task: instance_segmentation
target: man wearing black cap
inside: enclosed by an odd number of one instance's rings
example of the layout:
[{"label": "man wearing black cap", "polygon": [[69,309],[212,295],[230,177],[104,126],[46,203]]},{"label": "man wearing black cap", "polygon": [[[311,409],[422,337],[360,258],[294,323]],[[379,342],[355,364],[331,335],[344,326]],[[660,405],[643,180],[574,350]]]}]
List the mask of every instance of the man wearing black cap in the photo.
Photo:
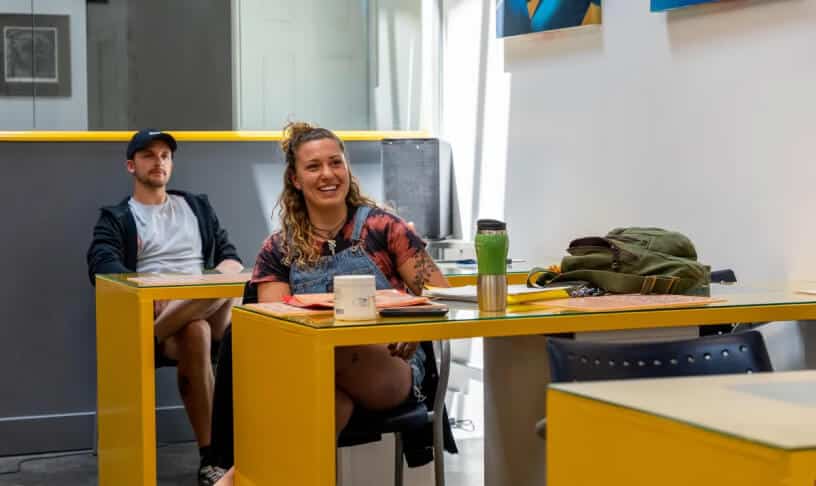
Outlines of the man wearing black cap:
[{"label": "man wearing black cap", "polygon": [[[206,196],[166,189],[172,173],[176,141],[169,133],[144,129],[133,136],[127,148],[126,170],[133,176],[133,194],[114,206],[103,207],[94,229],[93,240],[87,254],[88,270],[92,284],[96,274],[148,272],[199,274],[205,269],[215,269],[224,273],[239,273],[243,268],[234,246],[221,226]],[[212,343],[220,340],[229,322],[232,299],[180,300],[156,302],[154,310],[156,345],[156,367],[177,364],[179,389],[201,451],[202,460],[198,475],[200,485],[210,486],[224,473],[211,465],[209,455],[213,384],[213,371],[210,358]]]}]

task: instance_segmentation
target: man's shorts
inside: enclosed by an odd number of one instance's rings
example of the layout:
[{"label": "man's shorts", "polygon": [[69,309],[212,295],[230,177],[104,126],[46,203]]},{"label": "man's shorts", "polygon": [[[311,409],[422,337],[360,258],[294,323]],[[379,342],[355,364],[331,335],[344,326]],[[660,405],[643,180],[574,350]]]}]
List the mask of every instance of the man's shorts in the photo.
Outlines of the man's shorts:
[{"label": "man's shorts", "polygon": [[[163,354],[162,349],[158,341],[158,339],[154,334],[154,368],[169,367],[174,367],[179,363]],[[159,301],[154,301],[154,321],[164,309],[168,301],[161,300]]]},{"label": "man's shorts", "polygon": [[[154,368],[171,367],[175,367],[179,364],[177,361],[168,357],[162,352],[162,348],[158,341],[158,339],[154,334]],[[212,341],[210,351],[212,363],[216,363],[217,359],[220,342],[216,341]],[[154,301],[154,321],[164,309],[168,301]]]}]

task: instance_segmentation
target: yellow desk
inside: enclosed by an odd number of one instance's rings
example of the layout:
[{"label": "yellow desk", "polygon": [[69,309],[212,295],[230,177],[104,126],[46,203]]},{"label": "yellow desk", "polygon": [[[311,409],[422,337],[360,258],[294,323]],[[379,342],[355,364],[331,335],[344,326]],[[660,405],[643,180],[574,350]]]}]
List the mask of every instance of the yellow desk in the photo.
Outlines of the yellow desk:
[{"label": "yellow desk", "polygon": [[548,395],[548,485],[553,486],[690,486],[813,486],[816,482],[816,371],[704,377],[596,382],[551,385]]},{"label": "yellow desk", "polygon": [[[755,291],[741,287],[717,287],[711,293],[728,301],[699,308],[673,309],[604,313],[561,313],[544,309],[523,313],[480,314],[474,305],[451,303],[451,313],[441,318],[386,319],[352,324],[335,323],[331,318],[274,318],[243,306],[233,310],[234,376],[237,481],[240,486],[280,485],[323,486],[335,484],[334,377],[334,349],[339,346],[474,337],[488,337],[649,328],[708,324],[816,318],[816,297],[795,293],[789,288]],[[501,454],[486,447],[485,454]],[[490,445],[491,437],[485,436],[485,443]]]},{"label": "yellow desk", "polygon": [[233,281],[207,284],[165,285],[139,285],[127,278],[135,275],[98,275],[96,281],[97,356],[98,461],[100,486],[152,486],[156,484],[156,450],[153,304],[154,300],[177,299],[197,299],[241,297],[247,274],[233,276]]},{"label": "yellow desk", "polygon": [[[99,485],[104,486],[121,486],[128,485],[151,486],[156,485],[155,389],[153,311],[154,300],[241,297],[248,273],[230,277],[212,275],[220,281],[193,284],[183,279],[174,284],[170,282],[137,283],[129,278],[148,276],[132,274],[128,275],[97,275],[96,289],[99,458]],[[475,268],[450,266],[442,269],[454,285],[476,284]],[[517,270],[508,277],[512,283],[524,283],[527,271]]]}]

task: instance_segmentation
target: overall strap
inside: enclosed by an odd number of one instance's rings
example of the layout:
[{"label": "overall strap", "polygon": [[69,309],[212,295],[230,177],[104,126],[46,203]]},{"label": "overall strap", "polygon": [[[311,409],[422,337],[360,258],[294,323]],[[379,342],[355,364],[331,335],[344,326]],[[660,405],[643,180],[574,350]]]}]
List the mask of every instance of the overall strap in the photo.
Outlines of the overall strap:
[{"label": "overall strap", "polygon": [[354,227],[353,232],[351,238],[353,246],[359,241],[361,233],[362,228],[372,208],[369,206],[361,206],[357,208],[357,210],[354,219]]}]

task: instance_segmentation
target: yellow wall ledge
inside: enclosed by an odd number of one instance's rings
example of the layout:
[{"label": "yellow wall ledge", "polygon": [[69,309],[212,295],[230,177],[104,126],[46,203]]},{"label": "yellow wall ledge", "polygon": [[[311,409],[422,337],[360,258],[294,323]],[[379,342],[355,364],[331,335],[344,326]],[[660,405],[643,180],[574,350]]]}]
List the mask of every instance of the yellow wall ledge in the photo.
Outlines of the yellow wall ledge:
[{"label": "yellow wall ledge", "polygon": [[[128,142],[135,131],[0,131],[0,142]],[[280,141],[282,137],[282,131],[182,131],[166,130],[180,142],[236,142],[259,141]],[[391,138],[428,138],[429,134],[425,131],[334,131],[343,141],[375,141]]]}]

